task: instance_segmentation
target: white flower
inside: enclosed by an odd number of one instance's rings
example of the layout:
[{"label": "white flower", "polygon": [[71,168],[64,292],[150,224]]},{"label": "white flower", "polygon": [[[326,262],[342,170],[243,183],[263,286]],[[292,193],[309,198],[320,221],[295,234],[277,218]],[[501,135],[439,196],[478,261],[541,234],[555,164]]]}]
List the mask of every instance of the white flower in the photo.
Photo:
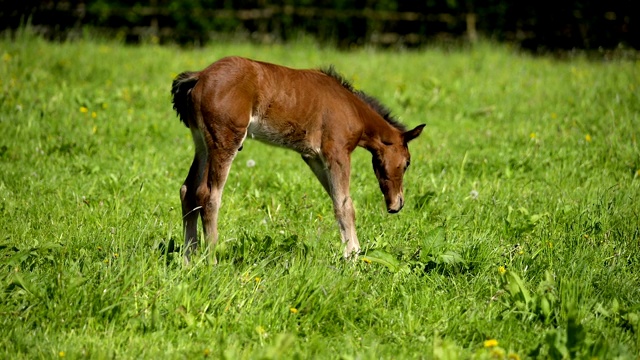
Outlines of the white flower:
[{"label": "white flower", "polygon": [[247,159],[246,166],[249,167],[254,167],[256,164],[254,160],[253,159],[249,159],[248,161]]},{"label": "white flower", "polygon": [[474,190],[471,191],[469,195],[473,200],[477,199],[479,195],[478,191],[474,189]]}]

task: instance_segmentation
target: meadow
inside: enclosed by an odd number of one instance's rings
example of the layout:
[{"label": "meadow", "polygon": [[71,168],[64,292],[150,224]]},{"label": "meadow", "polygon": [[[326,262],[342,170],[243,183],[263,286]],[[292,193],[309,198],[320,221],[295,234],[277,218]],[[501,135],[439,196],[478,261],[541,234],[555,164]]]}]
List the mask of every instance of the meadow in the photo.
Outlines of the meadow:
[{"label": "meadow", "polygon": [[[261,45],[225,41],[194,49],[148,44],[133,46],[98,38],[51,44],[25,32],[0,39],[0,358],[181,358],[276,359],[330,358],[351,359],[489,359],[564,358],[637,359],[640,351],[640,66],[638,60],[591,60],[578,56],[563,60],[526,55],[504,45],[484,44],[462,49],[380,50],[365,48],[342,52],[304,38],[289,44]],[[405,208],[397,215],[387,215],[367,151],[355,150],[350,190],[356,209],[356,224],[363,252],[357,261],[343,261],[339,233],[328,196],[297,154],[248,140],[234,162],[223,196],[217,266],[202,252],[186,267],[181,258],[182,229],[179,189],[191,163],[193,147],[188,130],[180,123],[170,104],[170,82],[180,71],[200,69],[225,55],[240,55],[301,69],[333,65],[358,88],[379,98],[408,127],[427,123],[423,136],[411,143],[412,164],[405,178]]]}]

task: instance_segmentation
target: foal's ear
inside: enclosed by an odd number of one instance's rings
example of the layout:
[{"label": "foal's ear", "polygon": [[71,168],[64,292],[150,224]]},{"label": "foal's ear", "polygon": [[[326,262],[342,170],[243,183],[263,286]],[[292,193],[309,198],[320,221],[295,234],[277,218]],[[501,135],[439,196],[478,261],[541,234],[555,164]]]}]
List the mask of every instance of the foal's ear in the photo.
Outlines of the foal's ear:
[{"label": "foal's ear", "polygon": [[404,133],[403,132],[404,142],[406,143],[418,137],[422,132],[422,131],[426,124],[422,124],[415,127],[415,128]]}]

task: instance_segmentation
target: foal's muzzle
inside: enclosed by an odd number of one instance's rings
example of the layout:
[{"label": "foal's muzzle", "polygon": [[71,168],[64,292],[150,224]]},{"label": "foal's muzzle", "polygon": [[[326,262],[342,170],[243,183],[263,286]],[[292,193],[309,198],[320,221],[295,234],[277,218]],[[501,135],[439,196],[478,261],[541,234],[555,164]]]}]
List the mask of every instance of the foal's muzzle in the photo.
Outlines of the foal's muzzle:
[{"label": "foal's muzzle", "polygon": [[388,213],[395,214],[393,213],[397,213],[403,208],[404,204],[404,201],[402,196],[399,196],[396,202],[396,204],[391,204],[393,205],[388,206]]}]

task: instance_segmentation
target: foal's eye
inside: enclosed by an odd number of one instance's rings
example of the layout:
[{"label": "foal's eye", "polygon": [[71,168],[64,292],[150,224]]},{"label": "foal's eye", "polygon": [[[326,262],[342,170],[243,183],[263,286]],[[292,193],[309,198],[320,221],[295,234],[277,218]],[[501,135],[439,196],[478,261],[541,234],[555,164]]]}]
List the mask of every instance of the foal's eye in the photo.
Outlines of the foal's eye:
[{"label": "foal's eye", "polygon": [[408,159],[405,166],[405,172],[407,170],[410,164],[410,162]]}]

